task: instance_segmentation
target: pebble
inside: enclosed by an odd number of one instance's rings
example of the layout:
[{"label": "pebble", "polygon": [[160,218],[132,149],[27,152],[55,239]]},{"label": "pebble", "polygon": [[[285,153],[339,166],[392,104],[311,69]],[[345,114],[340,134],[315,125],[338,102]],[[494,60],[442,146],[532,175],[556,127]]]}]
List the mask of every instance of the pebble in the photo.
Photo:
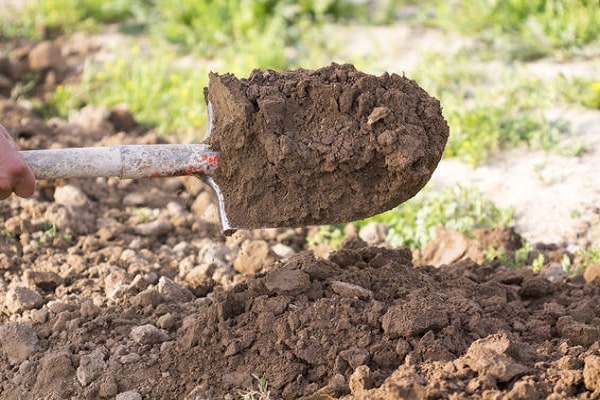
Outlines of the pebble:
[{"label": "pebble", "polygon": [[528,368],[507,355],[509,348],[517,345],[510,340],[505,334],[496,334],[477,340],[471,344],[465,356],[462,358],[465,364],[478,373],[483,376],[489,376],[500,382],[508,382],[517,376],[526,373]]},{"label": "pebble", "polygon": [[372,297],[373,293],[369,290],[358,285],[340,281],[331,281],[330,285],[333,292],[343,297],[358,298],[364,300],[366,300]]},{"label": "pebble", "polygon": [[136,391],[131,390],[133,391],[130,391],[122,392],[116,395],[116,400],[142,400],[142,396]]},{"label": "pebble", "polygon": [[136,295],[131,299],[131,304],[138,306],[144,307],[149,306],[155,307],[163,302],[164,300],[163,298],[156,288],[152,287],[148,287]]},{"label": "pebble", "polygon": [[63,186],[56,187],[54,194],[54,201],[58,204],[66,206],[83,207],[87,205],[90,201],[87,195],[79,188],[73,185],[67,185]]},{"label": "pebble", "polygon": [[40,294],[33,290],[26,287],[18,286],[14,286],[7,291],[5,299],[5,308],[12,314],[22,312],[22,311],[37,308],[42,305],[44,300]]},{"label": "pebble", "polygon": [[245,240],[241,245],[238,253],[233,263],[233,266],[235,270],[242,274],[253,274],[258,272],[265,266],[269,264],[273,261],[270,255],[270,251],[269,244],[263,240]]},{"label": "pebble", "polygon": [[139,224],[134,228],[135,233],[144,236],[150,236],[155,237],[167,234],[173,230],[173,226],[171,222],[166,220],[158,219],[153,221]]},{"label": "pebble", "polygon": [[130,333],[130,337],[137,343],[142,344],[156,344],[161,343],[169,339],[169,335],[165,330],[159,329],[155,326],[150,324],[146,324],[132,328]]},{"label": "pebble", "polygon": [[26,270],[24,274],[24,281],[29,287],[33,289],[37,287],[45,291],[52,291],[64,283],[64,279],[61,276],[54,272],[48,271],[42,271]]},{"label": "pebble", "polygon": [[38,338],[31,325],[19,322],[9,322],[4,324],[0,324],[0,346],[9,363],[13,365],[19,364],[25,360],[38,349]]},{"label": "pebble", "polygon": [[79,366],[76,371],[77,380],[81,383],[82,386],[87,386],[101,375],[106,366],[104,359],[105,356],[102,348],[98,348],[89,354],[81,356]]},{"label": "pebble", "polygon": [[546,265],[541,269],[540,274],[541,276],[551,283],[556,283],[560,282],[568,276],[567,272],[563,268],[560,263],[556,262],[551,262]]},{"label": "pebble", "polygon": [[384,225],[380,223],[374,222],[370,222],[360,229],[358,235],[364,241],[371,245],[384,243],[387,237],[388,232],[388,228]]},{"label": "pebble", "polygon": [[175,324],[176,320],[174,316],[170,313],[167,313],[159,317],[157,321],[157,325],[159,328],[167,330],[172,328]]},{"label": "pebble", "polygon": [[295,255],[297,253],[296,252],[292,247],[285,245],[281,243],[277,243],[271,247],[271,251],[279,257],[283,259],[286,259]]},{"label": "pebble", "polygon": [[146,202],[146,198],[144,194],[136,192],[134,192],[127,194],[123,199],[123,205],[128,206],[140,206],[145,204]]},{"label": "pebble", "polygon": [[192,292],[174,282],[170,279],[166,277],[162,276],[159,280],[157,286],[158,292],[166,301],[182,303],[180,302],[188,302],[194,299],[195,297]]}]

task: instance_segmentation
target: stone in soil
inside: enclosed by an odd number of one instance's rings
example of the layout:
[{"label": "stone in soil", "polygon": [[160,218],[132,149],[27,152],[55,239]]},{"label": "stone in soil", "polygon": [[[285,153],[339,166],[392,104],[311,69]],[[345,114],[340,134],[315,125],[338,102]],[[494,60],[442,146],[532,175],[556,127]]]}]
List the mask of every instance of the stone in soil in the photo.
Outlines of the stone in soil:
[{"label": "stone in soil", "polygon": [[220,170],[213,176],[224,194],[226,211],[232,225],[242,227],[300,226],[346,222],[363,218],[391,209],[415,195],[429,179],[440,159],[448,137],[449,128],[442,114],[439,101],[431,97],[413,81],[397,74],[384,74],[378,77],[357,71],[352,65],[332,65],[316,70],[299,70],[280,72],[254,70],[248,79],[239,79],[232,75],[211,73],[205,94],[214,111],[212,131],[207,140],[211,148],[222,153]]}]

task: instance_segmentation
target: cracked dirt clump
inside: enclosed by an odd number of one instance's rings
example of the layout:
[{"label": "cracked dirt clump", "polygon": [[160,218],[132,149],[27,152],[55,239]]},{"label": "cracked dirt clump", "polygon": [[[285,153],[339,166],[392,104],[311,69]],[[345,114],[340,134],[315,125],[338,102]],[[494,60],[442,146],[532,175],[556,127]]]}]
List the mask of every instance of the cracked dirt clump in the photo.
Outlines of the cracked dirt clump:
[{"label": "cracked dirt clump", "polygon": [[439,101],[429,95],[413,81],[397,74],[384,74],[378,77],[358,71],[351,65],[332,65],[316,70],[299,70],[280,72],[254,70],[248,79],[239,79],[232,75],[211,73],[206,96],[213,109],[213,126],[208,142],[212,148],[223,153],[221,170],[213,177],[224,193],[227,213],[232,226],[268,227],[339,223],[360,219],[388,210],[411,198],[426,184],[441,158],[449,133],[449,128],[442,114]]}]

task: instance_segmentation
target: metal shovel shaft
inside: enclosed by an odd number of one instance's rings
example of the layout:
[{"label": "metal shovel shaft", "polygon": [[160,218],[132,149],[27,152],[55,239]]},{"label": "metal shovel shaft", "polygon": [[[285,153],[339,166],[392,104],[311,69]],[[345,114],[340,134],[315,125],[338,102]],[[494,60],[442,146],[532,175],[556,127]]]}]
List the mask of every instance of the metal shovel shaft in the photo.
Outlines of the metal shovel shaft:
[{"label": "metal shovel shaft", "polygon": [[210,175],[218,168],[220,153],[210,150],[206,144],[164,144],[160,145],[123,145],[104,147],[71,148],[21,151],[21,155],[32,169],[37,179],[56,179],[106,177],[112,176],[126,179],[192,175]]}]

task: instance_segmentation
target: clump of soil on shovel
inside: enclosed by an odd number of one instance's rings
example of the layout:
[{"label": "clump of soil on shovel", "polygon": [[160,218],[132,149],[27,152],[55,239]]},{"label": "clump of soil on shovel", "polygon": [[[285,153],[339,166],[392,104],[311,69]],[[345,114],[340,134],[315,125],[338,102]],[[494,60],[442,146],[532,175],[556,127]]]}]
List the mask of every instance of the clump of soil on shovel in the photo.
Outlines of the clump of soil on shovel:
[{"label": "clump of soil on shovel", "polygon": [[316,70],[298,70],[282,72],[254,70],[248,79],[239,79],[232,75],[211,73],[206,96],[214,111],[212,129],[208,142],[212,149],[223,152],[221,170],[213,177],[224,193],[227,214],[233,227],[297,226],[346,222],[367,217],[390,209],[412,197],[425,185],[439,162],[448,137],[449,128],[442,115],[439,101],[429,95],[413,81],[402,76],[386,73],[378,77],[358,71],[351,65],[332,65]]}]

